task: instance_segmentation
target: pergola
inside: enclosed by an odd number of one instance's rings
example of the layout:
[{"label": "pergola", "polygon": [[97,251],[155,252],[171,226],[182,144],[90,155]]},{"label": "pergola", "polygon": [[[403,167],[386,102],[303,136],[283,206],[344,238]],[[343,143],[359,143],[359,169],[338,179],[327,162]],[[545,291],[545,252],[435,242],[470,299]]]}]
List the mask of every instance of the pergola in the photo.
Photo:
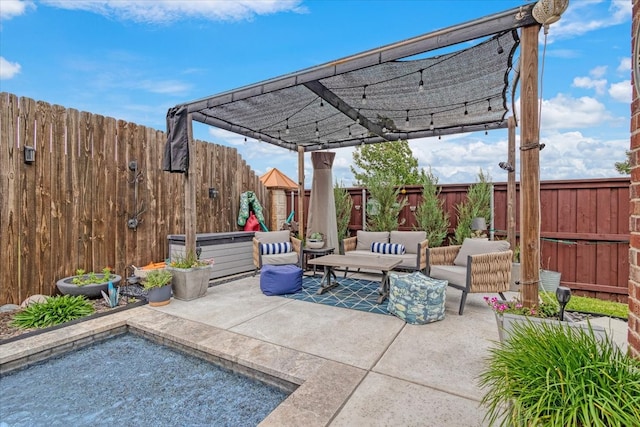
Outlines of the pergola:
[{"label": "pergola", "polygon": [[[538,77],[538,35],[541,25],[556,22],[569,0],[542,0],[527,5],[450,27],[289,74],[176,106],[167,113],[168,138],[163,165],[165,171],[185,173],[185,224],[186,250],[195,250],[195,162],[189,162],[189,153],[195,153],[191,127],[194,120],[284,148],[298,152],[299,194],[304,194],[304,152],[308,152],[389,141],[431,137],[476,131],[484,131],[509,127],[510,146],[515,147],[515,119],[507,116],[513,105],[516,86],[520,81],[521,113],[520,123],[521,143],[521,269],[524,304],[536,305],[539,274],[539,208],[539,170]],[[299,197],[298,222],[303,226],[303,198]],[[508,228],[512,246],[515,241],[515,219]],[[509,172],[509,187],[515,195],[515,173]],[[426,57],[426,53],[447,47],[447,53]],[[463,43],[465,47],[455,51],[455,46]]]}]

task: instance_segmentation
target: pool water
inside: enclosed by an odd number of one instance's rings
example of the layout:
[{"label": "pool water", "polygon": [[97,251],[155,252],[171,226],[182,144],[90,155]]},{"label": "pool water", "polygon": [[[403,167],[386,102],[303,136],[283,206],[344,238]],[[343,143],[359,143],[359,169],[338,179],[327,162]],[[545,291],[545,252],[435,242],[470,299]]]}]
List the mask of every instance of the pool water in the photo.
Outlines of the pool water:
[{"label": "pool water", "polygon": [[260,422],[287,397],[288,392],[221,368],[208,362],[131,334],[123,334],[94,345],[56,357],[1,377],[0,382],[0,426],[94,426],[98,425],[141,426],[253,426]]}]

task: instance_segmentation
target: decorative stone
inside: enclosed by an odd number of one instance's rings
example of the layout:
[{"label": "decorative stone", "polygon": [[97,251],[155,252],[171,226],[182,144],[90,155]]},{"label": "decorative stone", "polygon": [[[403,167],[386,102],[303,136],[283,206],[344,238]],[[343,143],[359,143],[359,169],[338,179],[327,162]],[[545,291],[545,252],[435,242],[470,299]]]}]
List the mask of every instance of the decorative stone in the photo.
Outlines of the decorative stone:
[{"label": "decorative stone", "polygon": [[49,297],[45,295],[40,294],[36,294],[27,298],[21,303],[20,307],[26,307],[31,304],[34,303],[42,303],[46,302]]},{"label": "decorative stone", "polygon": [[1,306],[0,307],[0,313],[16,311],[17,310],[21,307],[15,304],[6,304]]}]

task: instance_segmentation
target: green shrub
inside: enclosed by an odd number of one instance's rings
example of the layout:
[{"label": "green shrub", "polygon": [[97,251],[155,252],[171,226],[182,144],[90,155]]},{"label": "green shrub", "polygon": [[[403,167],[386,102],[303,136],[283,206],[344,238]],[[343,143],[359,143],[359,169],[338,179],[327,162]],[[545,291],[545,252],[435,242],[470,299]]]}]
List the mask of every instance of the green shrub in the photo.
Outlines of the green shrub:
[{"label": "green shrub", "polygon": [[468,190],[466,199],[456,206],[457,216],[457,224],[452,241],[455,245],[461,245],[466,237],[472,237],[471,223],[473,218],[480,217],[485,219],[487,224],[491,224],[491,200],[492,188],[491,177],[480,170],[477,177],[478,181],[470,186]]},{"label": "green shrub", "polygon": [[106,267],[102,270],[102,274],[99,276],[94,272],[87,273],[82,269],[76,269],[76,277],[72,278],[72,283],[78,286],[82,286],[90,284],[98,284],[107,282],[112,280],[112,275],[110,267]]},{"label": "green shrub", "polygon": [[93,305],[82,295],[75,296],[69,295],[50,297],[46,302],[40,303],[32,303],[22,311],[14,315],[12,325],[22,328],[43,328],[63,323],[83,317],[92,314],[94,311]]},{"label": "green shrub", "polygon": [[352,199],[347,189],[336,183],[333,190],[334,194],[336,213],[336,218],[338,237],[339,241],[345,238],[349,237],[349,225],[353,203]]},{"label": "green shrub", "polygon": [[632,358],[624,353],[609,340],[599,340],[591,330],[563,327],[558,324],[533,324],[529,322],[514,326],[512,334],[508,340],[491,349],[487,369],[480,375],[480,385],[488,389],[481,402],[489,407],[486,417],[491,425],[498,423],[503,426],[624,426],[638,425],[640,418],[640,361]]},{"label": "green shrub", "polygon": [[406,196],[399,201],[398,200],[400,193],[400,188],[395,188],[384,180],[379,180],[371,179],[368,184],[368,190],[370,195],[370,199],[367,203],[367,229],[371,231],[389,231],[398,230],[399,224],[398,218],[401,211],[407,204]]},{"label": "green shrub", "polygon": [[438,179],[430,169],[425,175],[423,186],[423,197],[422,201],[417,207],[415,213],[417,228],[426,231],[429,247],[437,247],[441,246],[447,236],[450,223],[448,213],[444,211],[444,201],[439,198],[441,188],[437,186]]}]

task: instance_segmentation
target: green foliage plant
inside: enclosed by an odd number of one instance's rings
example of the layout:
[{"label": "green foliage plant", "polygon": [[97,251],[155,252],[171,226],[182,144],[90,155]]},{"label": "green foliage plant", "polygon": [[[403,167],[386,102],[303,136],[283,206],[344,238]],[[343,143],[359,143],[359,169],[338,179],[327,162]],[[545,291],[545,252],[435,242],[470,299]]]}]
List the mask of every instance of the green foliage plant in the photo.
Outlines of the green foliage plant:
[{"label": "green foliage plant", "polygon": [[598,339],[592,330],[564,327],[559,324],[535,324],[531,321],[515,325],[510,339],[491,348],[485,369],[479,377],[481,387],[486,391],[481,403],[489,409],[484,419],[491,425],[516,426],[637,426],[640,419],[640,361],[626,354],[609,339]]},{"label": "green foliage plant", "polygon": [[382,143],[357,146],[353,154],[353,164],[350,168],[358,185],[368,188],[372,180],[384,182],[392,186],[421,184],[423,178],[423,174],[418,167],[418,160],[414,157],[407,141],[393,141]]},{"label": "green foliage plant", "polygon": [[172,277],[171,272],[165,269],[155,269],[148,273],[142,282],[144,289],[148,290],[149,289],[162,287],[171,283]]},{"label": "green foliage plant", "polygon": [[353,201],[349,193],[346,188],[336,182],[334,186],[334,196],[336,212],[336,218],[338,237],[339,240],[349,237],[349,226],[353,204]]},{"label": "green foliage plant", "polygon": [[189,269],[189,268],[200,267],[208,265],[213,264],[213,259],[205,260],[200,260],[197,255],[197,254],[192,251],[189,251],[185,254],[174,254],[171,261],[169,265],[174,268]]},{"label": "green foliage plant", "polygon": [[530,307],[525,307],[522,302],[515,298],[508,301],[500,300],[496,297],[491,297],[485,296],[484,299],[487,304],[495,313],[500,314],[508,313],[512,314],[536,317],[544,318],[555,317],[559,315],[559,305],[551,301],[544,300],[538,305]]},{"label": "green foliage plant", "polygon": [[405,196],[399,200],[400,188],[390,185],[384,181],[371,180],[367,188],[370,194],[370,198],[375,201],[376,209],[367,213],[367,229],[371,231],[390,231],[397,230],[400,225],[398,219],[400,212],[408,203]]},{"label": "green foliage plant", "polygon": [[621,162],[615,162],[614,166],[618,173],[622,175],[630,175],[631,171],[631,151],[627,150],[625,152],[626,157],[625,161]]},{"label": "green foliage plant", "polygon": [[72,279],[72,283],[78,286],[82,286],[90,284],[98,284],[107,282],[112,279],[112,275],[110,267],[106,267],[102,270],[102,274],[100,276],[94,272],[87,273],[82,269],[76,269],[76,276]]},{"label": "green foliage plant", "polygon": [[36,302],[29,305],[22,311],[15,314],[13,318],[12,324],[17,327],[22,328],[44,328],[71,321],[91,314],[95,311],[93,305],[82,295],[63,295],[48,298],[45,302]]},{"label": "green foliage plant", "polygon": [[417,206],[415,214],[417,229],[426,231],[428,241],[430,247],[437,247],[441,246],[447,236],[450,223],[449,219],[449,215],[444,209],[444,201],[439,198],[441,188],[437,186],[438,179],[429,167],[429,171],[425,174],[425,178],[423,184],[423,197],[422,202]]},{"label": "green foliage plant", "polygon": [[462,244],[465,238],[472,236],[471,225],[472,219],[478,217],[485,218],[487,224],[491,224],[491,198],[492,188],[491,177],[480,170],[477,176],[477,182],[471,185],[468,190],[466,199],[456,206],[457,216],[457,223],[452,242],[457,245]]}]

